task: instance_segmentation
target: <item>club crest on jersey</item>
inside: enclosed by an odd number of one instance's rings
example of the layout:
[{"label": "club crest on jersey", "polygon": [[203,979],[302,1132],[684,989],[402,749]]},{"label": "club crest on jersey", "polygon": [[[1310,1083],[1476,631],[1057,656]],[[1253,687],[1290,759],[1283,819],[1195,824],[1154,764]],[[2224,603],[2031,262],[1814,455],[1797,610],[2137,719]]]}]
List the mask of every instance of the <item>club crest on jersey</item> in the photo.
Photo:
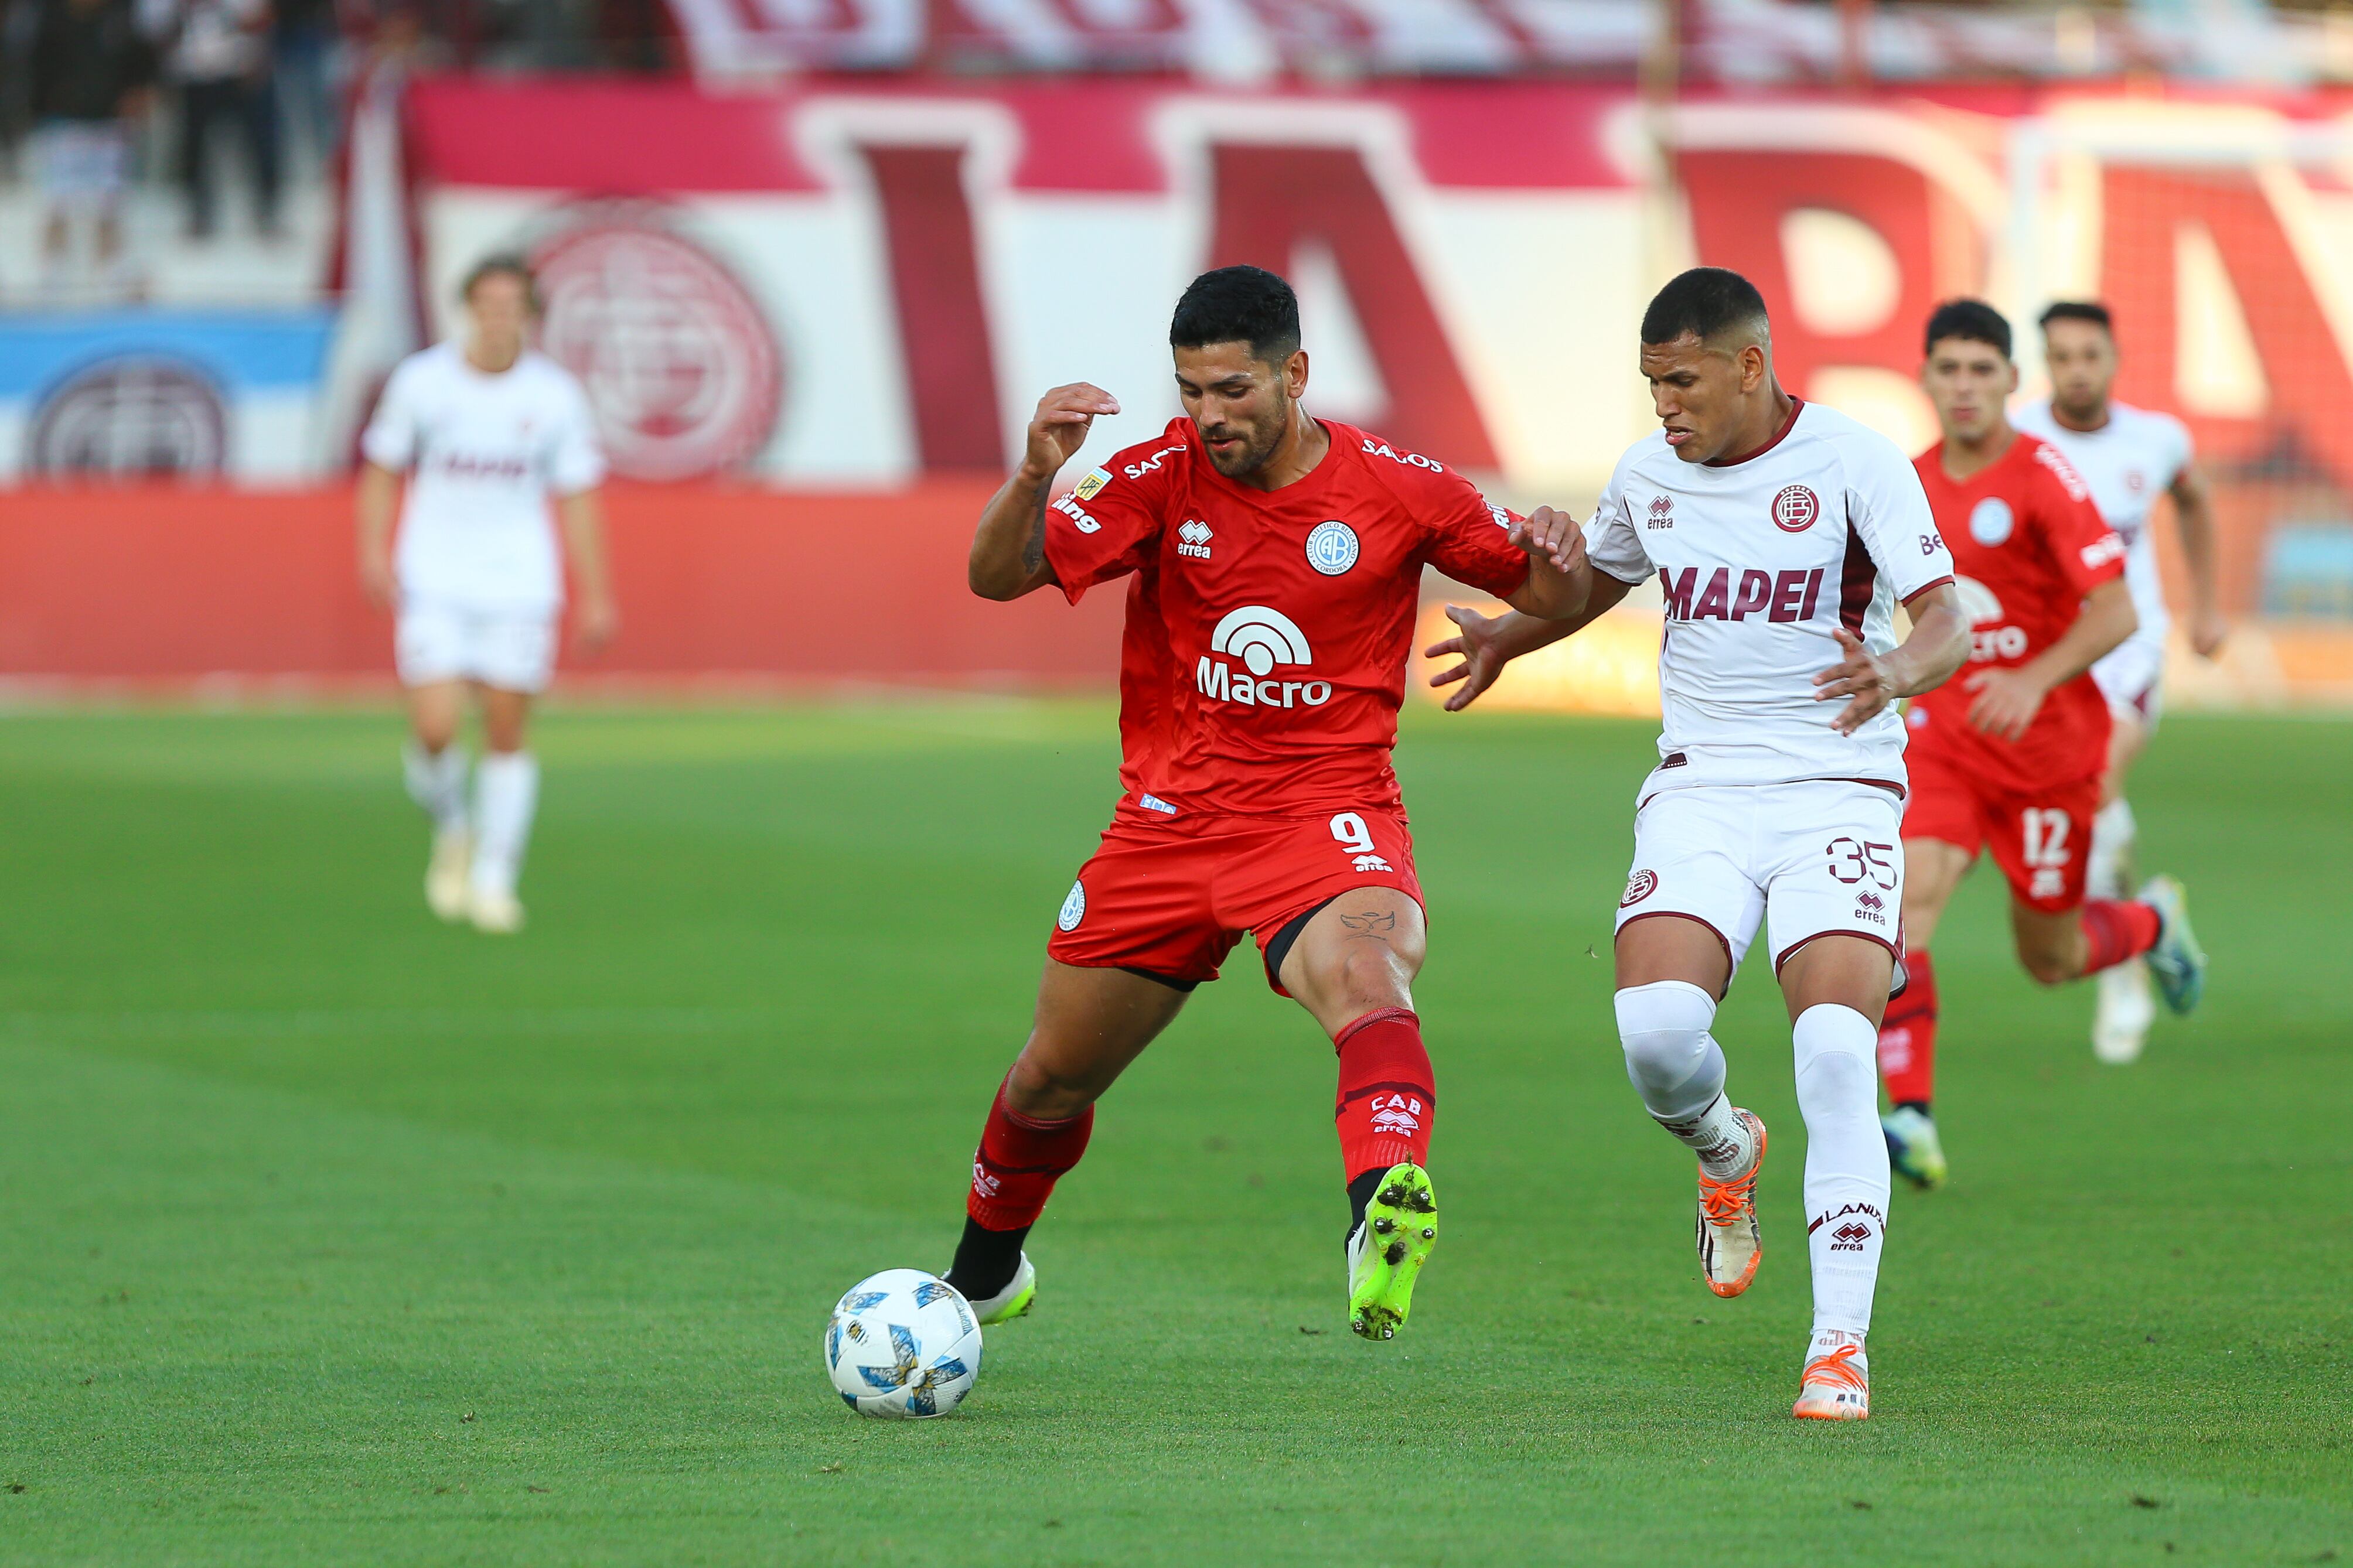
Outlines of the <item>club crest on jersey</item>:
[{"label": "club crest on jersey", "polygon": [[1620,908],[1631,907],[1651,896],[1658,887],[1658,879],[1653,871],[1647,869],[1637,869],[1630,877],[1620,901]]},{"label": "club crest on jersey", "polygon": [[1787,532],[1800,532],[1812,526],[1820,512],[1819,499],[1814,491],[1800,483],[1785,487],[1776,494],[1771,508],[1771,513],[1776,526]]},{"label": "club crest on jersey", "polygon": [[2004,544],[2013,533],[2014,515],[2009,504],[1999,497],[1987,497],[1978,501],[1971,510],[1968,525],[1970,537],[1978,544],[1990,548]]},{"label": "club crest on jersey", "polygon": [[1075,881],[1059,910],[1057,923],[1060,930],[1066,932],[1075,930],[1082,922],[1085,914],[1087,900],[1082,881]]},{"label": "club crest on jersey", "polygon": [[1082,478],[1074,488],[1072,493],[1080,502],[1090,500],[1110,482],[1112,476],[1106,469],[1098,467]]},{"label": "club crest on jersey", "polygon": [[1313,569],[1327,577],[1345,574],[1357,563],[1361,551],[1359,540],[1354,530],[1343,521],[1334,520],[1321,522],[1310,532],[1305,542],[1305,557]]}]

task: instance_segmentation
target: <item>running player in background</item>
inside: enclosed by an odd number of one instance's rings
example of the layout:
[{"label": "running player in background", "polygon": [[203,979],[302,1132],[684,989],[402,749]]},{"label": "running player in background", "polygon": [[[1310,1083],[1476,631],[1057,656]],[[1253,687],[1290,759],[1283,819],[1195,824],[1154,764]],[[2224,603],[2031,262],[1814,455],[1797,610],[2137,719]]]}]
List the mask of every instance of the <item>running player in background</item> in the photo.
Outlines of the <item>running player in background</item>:
[{"label": "running player in background", "polygon": [[[1968,643],[1948,559],[1914,473],[1894,445],[1841,413],[1787,395],[1775,377],[1765,302],[1746,279],[1715,268],[1675,278],[1652,300],[1641,325],[1641,363],[1663,428],[1622,457],[1585,532],[1589,561],[1576,564],[1584,607],[1558,625],[1449,609],[1461,634],[1428,650],[1463,658],[1432,684],[1461,683],[1446,706],[1458,711],[1489,686],[1508,660],[1580,629],[1655,571],[1665,593],[1660,764],[1641,787],[1632,868],[1617,916],[1615,1012],[1630,1079],[1654,1120],[1699,1158],[1697,1244],[1705,1283],[1720,1298],[1746,1290],[1762,1257],[1754,1189],[1767,1142],[1761,1120],[1728,1100],[1725,1053],[1711,1034],[1717,1006],[1761,922],[1769,922],[1773,965],[1792,1018],[1796,1093],[1809,1134],[1804,1184],[1814,1302],[1795,1416],[1862,1420],[1870,1412],[1866,1351],[1890,1190],[1889,1155],[1876,1121],[1873,1040],[1891,987],[1906,873],[1898,825],[1905,786],[1905,728],[1889,704],[1944,681],[1962,664]],[[1892,618],[1900,599],[1913,625],[1899,647]]]},{"label": "running player in background", "polygon": [[2158,877],[2133,900],[2085,899],[2085,851],[2108,752],[2109,708],[2087,671],[2133,634],[2136,616],[2123,574],[2126,545],[2100,516],[2084,482],[2058,449],[2010,426],[2004,404],[2018,384],[2008,322],[1988,304],[1968,299],[1940,305],[1927,323],[1923,381],[1944,437],[1915,463],[1958,572],[1962,604],[1970,619],[1970,674],[1910,705],[1912,786],[1903,830],[1909,879],[1903,909],[1907,987],[1889,1005],[1880,1037],[1880,1059],[1893,1108],[1883,1122],[1894,1168],[1923,1187],[1939,1184],[1948,1170],[1932,1113],[1938,1002],[1930,950],[1943,910],[1983,847],[2010,882],[2013,933],[2019,960],[2037,982],[2056,985],[2146,955],[2169,1007],[2185,1014],[2198,1004],[2205,971],[2178,882]]},{"label": "running player in background", "polygon": [[[617,627],[604,552],[598,488],[606,472],[587,401],[569,372],[526,345],[536,306],[532,274],[519,257],[485,259],[465,279],[466,337],[412,354],[394,371],[364,435],[357,499],[360,579],[370,602],[396,613],[396,663],[407,697],[413,735],[404,759],[407,788],[435,827],[425,889],[435,913],[492,932],[516,931],[524,919],[515,887],[537,800],[538,766],[526,746],[531,701],[551,679],[564,581],[548,506],[553,497],[582,596],[575,635],[584,652],[602,647]],[[485,750],[469,811],[467,755],[457,741],[470,687],[480,699]]]},{"label": "running player in background", "polygon": [[[965,1230],[948,1276],[989,1325],[1028,1310],[1037,1275],[1022,1247],[1059,1177],[1077,1163],[1091,1136],[1093,1105],[1249,931],[1257,936],[1268,984],[1300,1002],[1333,1041],[1338,1058],[1337,1119],[1349,1204],[1348,1314],[1356,1333],[1386,1341],[1403,1321],[1439,1222],[1427,1164],[1435,1082],[1409,988],[1424,956],[1424,920],[1405,813],[1390,760],[1424,563],[1539,616],[1567,615],[1582,546],[1564,519],[1547,530],[1516,521],[1439,462],[1303,410],[1309,372],[1293,289],[1272,272],[1236,266],[1199,276],[1179,300],[1169,333],[1183,415],[1153,439],[1116,454],[1049,505],[1052,479],[1116,400],[1084,383],[1049,391],[1029,426],[1023,460],[981,516],[967,569],[974,592],[998,601],[1056,586],[1074,604],[1090,586],[1128,577],[1121,677],[1124,798],[1066,899],[1050,939],[1030,1036],[997,1092],[975,1157]],[[1214,1248],[1218,1197],[1180,1179],[1178,1223],[1200,1225]]]},{"label": "running player in background", "polygon": [[[2134,878],[2136,822],[2125,792],[2126,775],[2155,730],[2161,710],[2161,681],[2169,619],[2149,522],[2158,495],[2170,495],[2189,588],[2189,645],[2202,658],[2218,657],[2229,629],[2219,606],[2213,523],[2205,484],[2192,464],[2189,435],[2178,418],[2113,400],[2117,354],[2108,310],[2096,302],[2059,302],[2040,317],[2052,395],[2021,406],[2012,417],[2019,428],[2057,446],[2088,487],[2105,521],[2126,543],[2126,577],[2138,621],[2137,629],[2091,670],[2107,702],[2113,724],[2101,805],[2093,826],[2086,888],[2091,898],[2120,899]],[[2121,1064],[2138,1058],[2155,1013],[2145,964],[2134,961],[2100,971],[2093,1043],[2099,1060]]]}]

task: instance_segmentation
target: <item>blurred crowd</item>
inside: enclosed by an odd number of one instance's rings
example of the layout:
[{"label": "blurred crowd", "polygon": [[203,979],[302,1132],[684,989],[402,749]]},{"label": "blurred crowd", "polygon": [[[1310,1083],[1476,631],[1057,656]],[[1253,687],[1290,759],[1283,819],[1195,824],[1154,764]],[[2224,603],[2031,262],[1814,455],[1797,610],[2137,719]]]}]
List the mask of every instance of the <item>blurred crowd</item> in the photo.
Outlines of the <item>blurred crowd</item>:
[{"label": "blurred crowd", "polygon": [[[0,169],[37,192],[44,281],[58,292],[134,293],[122,209],[133,182],[177,187],[183,237],[197,244],[212,239],[233,212],[267,242],[281,237],[288,184],[316,182],[334,166],[353,85],[382,66],[442,63],[510,70],[670,70],[677,62],[659,0],[406,0],[380,8],[365,0],[0,0]],[[232,181],[243,200],[224,201]]]}]

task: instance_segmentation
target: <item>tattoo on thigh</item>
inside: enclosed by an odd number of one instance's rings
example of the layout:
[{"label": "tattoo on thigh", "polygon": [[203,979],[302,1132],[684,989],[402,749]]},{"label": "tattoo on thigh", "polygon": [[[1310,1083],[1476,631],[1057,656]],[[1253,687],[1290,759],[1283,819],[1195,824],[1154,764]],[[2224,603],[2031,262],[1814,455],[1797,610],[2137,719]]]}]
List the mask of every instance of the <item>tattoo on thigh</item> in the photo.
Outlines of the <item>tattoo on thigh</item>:
[{"label": "tattoo on thigh", "polygon": [[1351,933],[1351,938],[1368,938],[1386,941],[1395,929],[1397,919],[1395,912],[1368,910],[1352,914],[1344,912],[1339,918]]}]

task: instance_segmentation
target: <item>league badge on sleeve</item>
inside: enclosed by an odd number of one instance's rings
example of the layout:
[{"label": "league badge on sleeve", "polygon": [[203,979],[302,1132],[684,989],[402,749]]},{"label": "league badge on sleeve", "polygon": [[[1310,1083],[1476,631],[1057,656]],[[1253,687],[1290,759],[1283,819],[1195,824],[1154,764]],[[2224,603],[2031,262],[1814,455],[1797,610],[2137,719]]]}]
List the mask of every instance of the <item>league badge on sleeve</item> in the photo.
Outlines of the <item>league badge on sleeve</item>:
[{"label": "league badge on sleeve", "polygon": [[1106,469],[1098,467],[1083,477],[1074,488],[1072,494],[1081,502],[1091,500],[1110,480],[1112,477]]}]

